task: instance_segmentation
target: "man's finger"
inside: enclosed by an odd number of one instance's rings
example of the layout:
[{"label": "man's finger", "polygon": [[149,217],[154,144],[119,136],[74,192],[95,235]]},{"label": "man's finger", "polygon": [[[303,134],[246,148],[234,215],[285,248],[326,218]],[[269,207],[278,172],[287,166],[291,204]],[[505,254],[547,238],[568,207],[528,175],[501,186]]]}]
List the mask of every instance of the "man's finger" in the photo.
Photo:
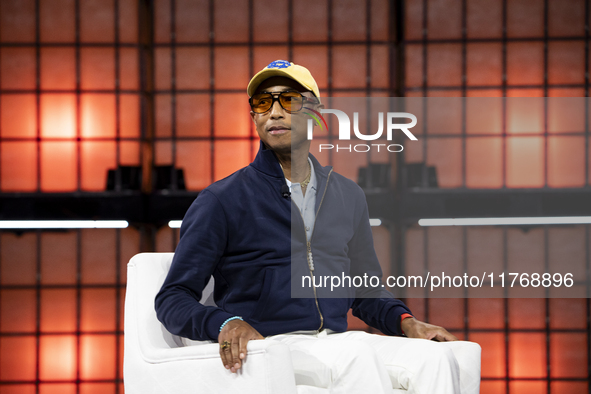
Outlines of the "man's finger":
[{"label": "man's finger", "polygon": [[442,338],[441,341],[457,341],[458,339],[457,337],[450,333],[445,330],[439,335]]},{"label": "man's finger", "polygon": [[230,354],[229,348],[223,348],[224,340],[223,340],[219,343],[220,347],[220,354],[222,362],[225,368],[229,369],[230,367],[230,361],[228,357]]},{"label": "man's finger", "polygon": [[240,360],[239,356],[240,348],[239,349],[240,344],[240,342],[239,344],[240,339],[234,336],[232,339],[231,347],[231,351],[229,356],[230,360],[231,371],[234,372],[238,369],[240,368]]},{"label": "man's finger", "polygon": [[239,356],[240,360],[245,360],[247,352],[247,344],[249,340],[250,339],[246,338],[241,337],[240,339],[239,352]]}]

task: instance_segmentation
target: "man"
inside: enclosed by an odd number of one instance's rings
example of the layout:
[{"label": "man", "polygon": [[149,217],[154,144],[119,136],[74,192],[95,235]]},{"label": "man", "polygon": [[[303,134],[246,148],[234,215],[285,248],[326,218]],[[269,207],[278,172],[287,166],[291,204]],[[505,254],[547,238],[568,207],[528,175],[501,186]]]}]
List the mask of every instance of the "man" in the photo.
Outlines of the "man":
[{"label": "man", "polygon": [[[291,298],[291,278],[294,273],[323,273],[332,265],[346,267],[346,274],[355,274],[362,262],[365,270],[381,276],[378,260],[375,254],[365,199],[362,190],[353,182],[320,165],[309,152],[310,143],[305,134],[307,118],[304,111],[322,109],[317,83],[306,68],[284,61],[275,61],[254,76],[247,87],[253,123],[261,140],[260,150],[253,163],[203,190],[188,211],[183,221],[180,239],[170,271],[156,299],[157,316],[171,333],[192,339],[219,341],[222,366],[234,373],[245,363],[248,340],[280,340],[291,347],[296,374],[309,377],[314,374],[314,365],[322,365],[330,370],[330,388],[333,393],[388,393],[394,388],[402,387],[422,393],[459,393],[459,375],[457,362],[449,350],[425,339],[452,341],[458,339],[443,328],[418,321],[403,303],[384,290],[378,298],[319,298],[315,287],[310,297]],[[391,337],[378,336],[360,332],[347,332],[347,312],[352,307],[354,314]],[[214,297],[217,307],[200,305],[201,292],[213,274],[215,281]]]}]

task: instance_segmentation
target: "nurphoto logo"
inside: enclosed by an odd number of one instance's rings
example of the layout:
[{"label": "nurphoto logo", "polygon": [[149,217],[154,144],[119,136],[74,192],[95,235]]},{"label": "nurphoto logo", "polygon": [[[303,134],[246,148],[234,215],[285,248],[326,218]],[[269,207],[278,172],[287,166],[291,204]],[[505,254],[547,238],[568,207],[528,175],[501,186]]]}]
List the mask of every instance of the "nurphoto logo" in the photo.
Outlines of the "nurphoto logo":
[{"label": "nurphoto logo", "polygon": [[[363,141],[374,141],[382,137],[384,130],[384,117],[386,120],[386,140],[392,141],[395,130],[401,130],[411,141],[418,141],[409,129],[413,127],[417,124],[417,119],[415,115],[405,112],[387,112],[385,117],[383,112],[378,112],[378,130],[374,133],[362,133],[359,128],[359,112],[353,112],[353,132],[355,137]],[[338,136],[341,141],[351,140],[352,136],[351,129],[351,122],[349,116],[343,111],[335,109],[321,109],[313,114],[309,113],[312,119],[308,119],[307,126],[307,140],[313,140],[313,134],[314,122],[322,128],[322,123],[327,128],[327,124],[322,114],[332,114],[336,116],[338,123],[339,131]],[[340,144],[319,144],[319,151],[326,150],[346,151],[351,152],[368,152],[372,150],[380,151],[380,149],[385,149],[389,152],[402,152],[403,146],[399,144],[374,144],[350,144],[346,145]],[[404,122],[400,123],[400,119],[409,119],[411,122]]]}]

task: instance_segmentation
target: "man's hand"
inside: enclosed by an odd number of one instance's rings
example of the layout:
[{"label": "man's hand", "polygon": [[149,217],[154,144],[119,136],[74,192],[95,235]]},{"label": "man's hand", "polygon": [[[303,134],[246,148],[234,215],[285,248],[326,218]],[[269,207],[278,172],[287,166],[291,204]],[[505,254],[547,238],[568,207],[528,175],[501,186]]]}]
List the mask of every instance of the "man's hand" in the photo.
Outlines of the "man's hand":
[{"label": "man's hand", "polygon": [[425,323],[412,317],[408,317],[401,321],[401,327],[407,337],[412,338],[419,338],[443,342],[444,341],[455,341],[459,339],[451,334],[445,329],[441,327]]},{"label": "man's hand", "polygon": [[[239,319],[235,319],[228,322],[223,328],[218,337],[218,341],[220,345],[220,356],[224,367],[231,370],[231,372],[236,372],[241,366],[246,356],[247,350],[247,344],[249,340],[265,339],[262,335],[247,323]],[[224,341],[230,342],[230,346],[224,349],[221,348]]]}]

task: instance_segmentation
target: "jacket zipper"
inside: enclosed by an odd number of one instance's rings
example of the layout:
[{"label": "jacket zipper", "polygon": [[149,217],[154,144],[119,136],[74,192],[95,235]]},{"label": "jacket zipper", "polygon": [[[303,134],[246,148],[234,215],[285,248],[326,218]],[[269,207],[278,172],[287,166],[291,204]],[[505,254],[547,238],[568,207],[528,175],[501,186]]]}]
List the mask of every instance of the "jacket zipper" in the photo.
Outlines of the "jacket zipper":
[{"label": "jacket zipper", "polygon": [[[324,323],[324,319],[321,311],[319,305],[316,288],[314,282],[314,268],[312,252],[311,247],[311,240],[316,227],[315,225],[310,236],[310,240],[307,240],[307,250],[306,252],[308,265],[311,277],[315,300],[315,301],[320,318],[320,326],[317,330],[318,333],[322,330]],[[315,216],[315,222],[326,193],[328,186],[328,182],[333,169],[331,169],[328,174],[325,189],[322,196],[318,209]],[[307,234],[305,228],[305,224],[303,216],[299,210],[304,226],[305,238],[307,239]]]}]

